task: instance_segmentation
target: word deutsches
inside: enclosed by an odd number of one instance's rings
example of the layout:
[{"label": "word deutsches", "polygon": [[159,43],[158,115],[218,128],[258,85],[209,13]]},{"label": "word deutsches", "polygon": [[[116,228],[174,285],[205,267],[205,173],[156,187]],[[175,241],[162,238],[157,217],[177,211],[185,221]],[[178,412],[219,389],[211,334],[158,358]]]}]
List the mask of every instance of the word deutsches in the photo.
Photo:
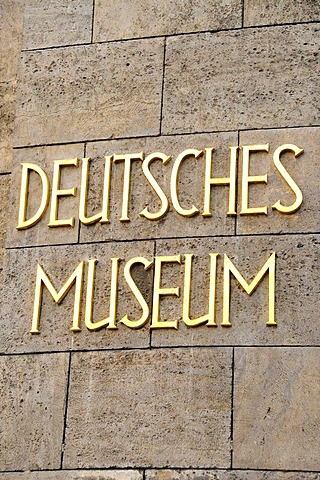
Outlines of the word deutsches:
[{"label": "word deutsches", "polygon": [[[104,328],[108,330],[117,330],[119,322],[133,329],[143,328],[150,319],[150,328],[155,329],[171,328],[178,329],[178,319],[166,319],[160,316],[160,300],[166,296],[181,297],[179,318],[189,327],[196,327],[204,324],[208,327],[217,327],[216,312],[217,259],[220,253],[209,253],[208,258],[209,267],[208,302],[207,312],[199,317],[191,318],[192,277],[194,254],[156,256],[151,260],[144,257],[133,257],[125,263],[123,275],[119,275],[119,263],[124,260],[116,256],[110,259],[110,281],[109,315],[104,318],[93,319],[95,296],[95,287],[98,259],[89,259],[85,268],[86,261],[81,261],[59,291],[55,289],[47,273],[41,265],[37,265],[34,305],[31,334],[40,334],[40,322],[43,293],[44,286],[58,305],[66,296],[74,285],[74,301],[72,325],[70,330],[74,332],[81,332],[81,322],[80,313],[81,305],[85,304],[84,321],[86,328],[90,331],[95,331]],[[277,326],[275,315],[276,277],[276,253],[272,253],[249,284],[227,255],[223,254],[223,270],[222,327],[231,327],[230,311],[231,295],[231,276],[233,276],[248,295],[252,294],[257,288],[264,277],[268,276],[268,312],[266,312],[266,326]],[[132,318],[127,314],[119,318],[117,312],[119,288],[124,286],[125,283],[128,287],[141,311],[140,317]],[[132,268],[145,270],[154,269],[150,287],[152,294],[152,309],[148,304],[133,277]],[[165,265],[173,267],[184,263],[183,288],[163,282],[163,270]],[[86,290],[83,296],[83,287],[86,283]]]},{"label": "word deutsches", "polygon": [[[53,161],[53,172],[51,185],[46,171],[37,164],[29,163],[22,163],[22,172],[18,221],[17,230],[29,229],[38,223],[49,208],[50,212],[48,227],[74,227],[76,214],[82,224],[89,225],[97,222],[110,224],[110,193],[112,186],[112,169],[117,168],[117,164],[122,163],[124,170],[121,197],[118,202],[120,222],[130,222],[130,201],[132,182],[132,162],[140,162],[143,176],[153,191],[158,204],[153,212],[148,205],[137,214],[151,221],[159,220],[167,214],[171,204],[175,212],[184,217],[192,217],[200,214],[204,219],[212,216],[211,193],[212,189],[224,186],[229,188],[227,215],[267,215],[269,207],[283,214],[292,214],[299,209],[303,201],[302,192],[281,161],[281,155],[285,152],[290,152],[297,158],[304,150],[293,144],[285,144],[278,147],[272,154],[272,159],[275,170],[282,178],[293,195],[293,202],[289,205],[284,205],[280,198],[272,205],[249,206],[249,189],[251,184],[268,183],[268,175],[254,175],[250,168],[250,158],[253,153],[270,151],[269,143],[258,145],[230,146],[229,170],[224,177],[213,177],[212,172],[213,163],[219,161],[214,158],[214,148],[210,147],[199,150],[190,148],[180,153],[174,160],[163,152],[154,152],[146,156],[144,152],[108,155],[105,156],[103,191],[99,211],[91,216],[87,216],[88,188],[90,177],[90,158],[82,158],[81,162],[78,158]],[[191,205],[187,208],[181,203],[181,167],[184,161],[203,158],[204,163],[203,199],[200,205]],[[59,205],[65,197],[71,196],[76,197],[78,188],[74,185],[67,189],[61,188],[61,173],[66,168],[79,168],[81,163],[81,175],[79,207],[70,218],[59,218]],[[41,187],[37,194],[39,198],[38,209],[32,216],[28,215],[29,187],[31,174],[39,176]],[[164,179],[169,182],[170,199],[151,171],[151,165],[159,160],[164,170]],[[242,155],[241,188],[237,189],[238,160],[240,150]],[[140,195],[144,185],[139,185]],[[194,175],[199,177],[199,172],[195,170]],[[237,212],[237,205],[240,205],[240,212]],[[170,170],[168,164],[172,166]]]}]

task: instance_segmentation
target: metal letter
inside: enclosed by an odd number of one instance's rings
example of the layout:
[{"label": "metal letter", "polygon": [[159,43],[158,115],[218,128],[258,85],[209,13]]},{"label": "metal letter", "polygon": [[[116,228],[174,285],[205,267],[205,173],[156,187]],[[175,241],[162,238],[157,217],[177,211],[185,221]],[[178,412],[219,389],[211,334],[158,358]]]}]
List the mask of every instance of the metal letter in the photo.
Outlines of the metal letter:
[{"label": "metal letter", "polygon": [[178,198],[178,176],[182,161],[191,156],[197,158],[204,152],[201,150],[192,149],[188,149],[179,154],[174,163],[171,176],[171,195],[172,203],[177,213],[183,216],[190,217],[198,213],[199,211],[194,205],[188,210],[181,207]]},{"label": "metal letter", "polygon": [[248,203],[248,188],[250,183],[268,183],[268,179],[266,174],[262,176],[249,176],[250,158],[250,152],[255,151],[264,151],[269,152],[269,144],[262,145],[251,145],[242,147],[243,151],[243,157],[242,180],[242,206],[241,210],[240,215],[253,214],[263,214],[267,215],[267,206],[261,207],[257,207],[249,208]]},{"label": "metal letter", "polygon": [[54,160],[54,165],[52,187],[52,197],[50,215],[50,220],[48,226],[50,227],[69,226],[74,227],[74,223],[75,221],[74,217],[67,219],[58,219],[58,198],[62,196],[76,196],[76,187],[69,189],[60,189],[61,170],[60,167],[67,166],[74,166],[78,167],[78,158],[74,159]]}]

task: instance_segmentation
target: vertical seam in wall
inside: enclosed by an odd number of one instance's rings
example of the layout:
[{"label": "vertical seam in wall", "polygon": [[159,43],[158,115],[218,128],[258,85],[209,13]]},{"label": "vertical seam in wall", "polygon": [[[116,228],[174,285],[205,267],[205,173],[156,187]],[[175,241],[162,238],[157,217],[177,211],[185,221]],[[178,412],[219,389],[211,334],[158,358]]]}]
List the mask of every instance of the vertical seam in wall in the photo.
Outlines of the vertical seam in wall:
[{"label": "vertical seam in wall", "polygon": [[[150,319],[149,338],[149,348],[152,348],[152,330],[151,326],[153,306],[153,296],[151,297],[150,314]],[[153,262],[156,255],[156,241],[154,241],[153,257]],[[154,285],[154,273],[155,269],[153,267],[152,285]]]},{"label": "vertical seam in wall", "polygon": [[144,469],[142,472],[142,480],[145,480],[146,478],[146,472]]},{"label": "vertical seam in wall", "polygon": [[161,95],[160,114],[160,136],[162,133],[162,127],[163,109],[164,89],[165,75],[165,71],[166,55],[167,37],[164,37],[164,43],[163,62],[162,82]]},{"label": "vertical seam in wall", "polygon": [[63,468],[64,455],[65,443],[66,434],[67,420],[68,409],[69,393],[70,384],[71,368],[71,352],[69,352],[68,372],[67,379],[66,394],[65,399],[64,420],[63,434],[61,448],[61,455],[60,470],[64,469]]},{"label": "vertical seam in wall", "polygon": [[242,0],[242,14],[241,27],[244,28],[244,18],[245,4],[244,6],[245,0]]},{"label": "vertical seam in wall", "polygon": [[231,446],[230,455],[231,457],[230,462],[231,470],[233,467],[233,449],[234,451],[233,444],[233,439],[234,441],[233,434],[233,423],[234,403],[234,367],[235,361],[234,363],[235,355],[235,347],[233,347],[232,350],[232,371],[231,392],[231,406],[230,427],[230,440]]},{"label": "vertical seam in wall", "polygon": [[95,0],[93,0],[92,11],[92,16],[91,33],[91,43],[93,43],[94,31],[94,24],[95,8]]}]

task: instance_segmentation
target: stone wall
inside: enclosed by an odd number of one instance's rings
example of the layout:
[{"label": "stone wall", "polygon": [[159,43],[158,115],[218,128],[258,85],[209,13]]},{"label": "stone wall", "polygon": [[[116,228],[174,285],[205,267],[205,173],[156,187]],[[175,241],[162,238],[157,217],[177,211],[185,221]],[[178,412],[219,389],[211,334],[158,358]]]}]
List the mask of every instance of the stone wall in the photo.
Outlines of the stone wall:
[{"label": "stone wall", "polygon": [[[0,91],[1,291],[0,392],[0,480],[320,480],[320,418],[319,227],[320,223],[319,176],[319,0],[159,0],[81,0],[1,0]],[[75,217],[74,227],[49,228],[49,210],[33,228],[17,230],[22,162],[35,163],[45,170],[52,184],[53,160],[92,157],[87,216],[100,212],[105,155],[161,151],[175,159],[182,150],[214,147],[215,177],[229,177],[229,146],[270,144],[270,151],[252,155],[253,176],[268,174],[268,186],[260,182],[250,186],[250,205],[268,207],[268,215],[240,215],[243,156],[239,148],[236,216],[227,216],[229,186],[216,186],[211,193],[212,217],[180,216],[173,208],[160,220],[151,222],[138,214],[143,208],[159,209],[153,190],[145,184],[140,162],[133,162],[131,174],[130,222],[120,222],[123,182],[123,164],[118,163],[111,176],[110,223],[85,225],[78,220],[81,168],[65,167],[61,181],[64,188],[77,187],[77,195],[61,199],[59,218]],[[182,320],[182,299],[172,295],[161,299],[162,321],[179,319],[179,329],[150,329],[150,322],[137,331],[119,323],[117,330],[90,331],[84,327],[84,301],[81,312],[81,332],[70,332],[74,298],[73,289],[58,306],[44,290],[39,335],[30,334],[37,264],[41,264],[58,290],[81,260],[98,259],[94,311],[95,322],[108,314],[110,293],[110,257],[130,258],[194,254],[192,285],[192,317],[206,314],[209,301],[209,256],[217,252],[216,328],[186,326]],[[274,250],[276,254],[276,327],[268,327],[268,280],[266,276],[250,298],[234,280],[231,286],[231,328],[222,328],[223,253],[228,255],[246,279],[252,279]],[[293,202],[293,194],[272,164],[272,153],[282,144],[294,144],[305,150],[298,158],[287,152],[282,159],[303,194],[303,204],[294,214],[284,215],[270,207],[280,198],[285,206]],[[203,204],[204,164],[203,157],[183,162],[179,178],[180,201],[185,209]],[[142,313],[123,278],[124,261],[120,263],[117,309],[119,320],[127,313],[134,319]],[[164,268],[163,286],[183,289],[183,260]],[[135,279],[151,310],[154,269],[135,271]],[[156,161],[153,171],[169,197],[171,164],[165,167]],[[30,193],[29,213],[37,210],[41,186],[34,177]]]}]

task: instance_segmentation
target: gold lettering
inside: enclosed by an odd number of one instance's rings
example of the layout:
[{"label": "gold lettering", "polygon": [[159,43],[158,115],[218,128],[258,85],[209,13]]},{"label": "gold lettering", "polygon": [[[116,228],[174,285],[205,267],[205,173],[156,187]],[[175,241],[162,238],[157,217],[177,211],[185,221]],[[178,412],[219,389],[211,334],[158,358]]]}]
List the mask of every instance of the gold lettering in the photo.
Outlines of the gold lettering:
[{"label": "gold lettering", "polygon": [[87,158],[82,158],[82,164],[81,187],[80,195],[79,212],[79,219],[83,224],[88,225],[96,222],[100,220],[102,216],[101,212],[90,217],[87,217],[87,198],[88,194],[89,172],[89,163],[91,160],[90,156]]},{"label": "gold lettering", "polygon": [[163,191],[158,184],[149,169],[150,165],[154,160],[158,159],[162,160],[163,165],[166,165],[172,158],[160,152],[155,152],[146,157],[142,164],[142,169],[145,176],[149,182],[155,192],[158,196],[161,202],[161,207],[159,211],[155,213],[150,213],[147,207],[138,214],[141,216],[143,216],[150,220],[157,220],[163,217],[167,212],[169,208],[169,203],[167,198]]},{"label": "gold lettering", "polygon": [[40,333],[39,328],[41,309],[43,286],[44,284],[56,303],[59,304],[65,297],[75,282],[76,286],[75,291],[74,309],[72,326],[69,330],[76,331],[81,331],[80,324],[80,310],[82,290],[83,270],[84,262],[82,261],[67,280],[59,292],[56,291],[46,273],[39,263],[37,266],[36,285],[35,290],[35,296],[33,314],[31,333],[35,334]]},{"label": "gold lettering", "polygon": [[108,219],[109,213],[110,191],[111,178],[111,174],[112,156],[105,156],[105,162],[104,183],[103,191],[102,210],[102,217],[100,221],[100,223],[109,223],[109,217]]},{"label": "gold lettering", "polygon": [[290,144],[286,144],[279,147],[275,150],[273,158],[274,164],[285,181],[294,193],[296,198],[294,203],[289,206],[283,206],[280,200],[275,203],[272,208],[277,210],[282,213],[288,214],[296,212],[300,207],[302,203],[303,199],[302,192],[284,167],[280,161],[280,156],[282,152],[289,151],[293,151],[296,158],[305,151],[294,145]]},{"label": "gold lettering", "polygon": [[242,205],[240,215],[255,214],[263,214],[267,215],[267,206],[261,207],[253,207],[249,208],[248,203],[248,191],[250,183],[268,183],[268,179],[266,174],[262,176],[253,176],[249,175],[250,161],[250,152],[264,151],[269,152],[269,144],[265,144],[263,145],[250,145],[242,147],[243,151],[243,157],[242,180]]},{"label": "gold lettering", "polygon": [[75,220],[74,217],[67,219],[58,219],[59,197],[64,196],[76,196],[76,187],[69,189],[60,189],[61,171],[61,167],[66,166],[74,166],[78,167],[78,158],[73,159],[57,160],[54,161],[53,177],[52,188],[52,195],[50,215],[50,220],[48,226],[50,227],[69,226],[74,227]]},{"label": "gold lettering", "polygon": [[171,197],[173,205],[178,214],[183,216],[190,217],[198,213],[199,211],[194,205],[188,210],[181,207],[178,198],[178,176],[182,161],[191,156],[193,156],[196,160],[204,152],[201,150],[192,149],[188,149],[179,154],[174,163],[171,176]]},{"label": "gold lettering", "polygon": [[[19,230],[26,229],[34,225],[42,218],[46,211],[48,205],[49,197],[49,183],[48,178],[46,174],[38,165],[29,163],[22,163],[22,173],[21,186],[20,199],[18,219],[18,225],[16,228]],[[37,211],[30,219],[26,220],[27,208],[28,197],[29,179],[29,171],[33,171],[37,173],[40,177],[42,184],[42,193],[40,205]]]},{"label": "gold lettering", "polygon": [[209,292],[209,296],[208,300],[209,306],[209,310],[208,314],[199,317],[194,319],[190,319],[190,308],[191,286],[192,264],[193,254],[185,254],[185,270],[184,283],[183,306],[183,320],[187,326],[192,327],[200,325],[207,322],[207,326],[217,326],[215,319],[215,308],[216,286],[216,266],[218,253],[213,253],[215,254],[210,254],[210,269]]},{"label": "gold lettering", "polygon": [[230,151],[230,177],[216,178],[211,178],[212,172],[212,158],[213,148],[205,148],[206,155],[205,178],[204,201],[204,211],[202,214],[203,217],[210,217],[212,216],[210,204],[211,202],[211,185],[229,185],[229,206],[228,210],[227,215],[236,215],[236,178],[237,158],[238,146],[229,147]]},{"label": "gold lettering", "polygon": [[116,322],[116,314],[117,298],[118,284],[119,258],[111,258],[112,265],[111,272],[110,302],[109,318],[108,317],[97,322],[92,322],[93,306],[93,302],[95,279],[96,266],[97,260],[93,259],[89,260],[88,279],[86,297],[85,324],[89,331],[95,331],[105,327],[109,329],[117,329]]},{"label": "gold lettering", "polygon": [[131,184],[131,162],[135,160],[143,160],[144,156],[144,151],[139,153],[128,154],[118,155],[114,155],[114,163],[121,161],[124,161],[124,174],[123,191],[122,208],[122,212],[120,220],[122,222],[130,221],[129,214],[129,204]]},{"label": "gold lettering", "polygon": [[149,307],[133,279],[131,273],[131,269],[134,264],[140,263],[144,266],[144,270],[147,270],[154,264],[143,257],[135,257],[128,261],[125,266],[124,271],[124,275],[127,282],[130,288],[142,309],[142,314],[139,319],[134,321],[130,319],[128,315],[126,315],[119,321],[122,323],[131,328],[136,329],[143,327],[149,319]]},{"label": "gold lettering", "polygon": [[174,262],[181,263],[181,255],[176,255],[172,256],[161,256],[155,257],[154,285],[153,292],[153,302],[152,319],[151,328],[178,328],[178,320],[164,321],[160,321],[160,296],[169,295],[174,295],[179,297],[180,293],[179,287],[169,288],[161,288],[161,284],[162,264],[165,263]]},{"label": "gold lettering", "polygon": [[224,269],[223,292],[223,320],[221,325],[227,327],[231,327],[230,316],[230,275],[231,272],[248,295],[252,294],[258,286],[268,271],[269,273],[269,311],[267,325],[273,326],[277,324],[275,320],[275,268],[276,256],[274,251],[270,257],[249,285],[230,260],[227,255],[224,255]]}]

